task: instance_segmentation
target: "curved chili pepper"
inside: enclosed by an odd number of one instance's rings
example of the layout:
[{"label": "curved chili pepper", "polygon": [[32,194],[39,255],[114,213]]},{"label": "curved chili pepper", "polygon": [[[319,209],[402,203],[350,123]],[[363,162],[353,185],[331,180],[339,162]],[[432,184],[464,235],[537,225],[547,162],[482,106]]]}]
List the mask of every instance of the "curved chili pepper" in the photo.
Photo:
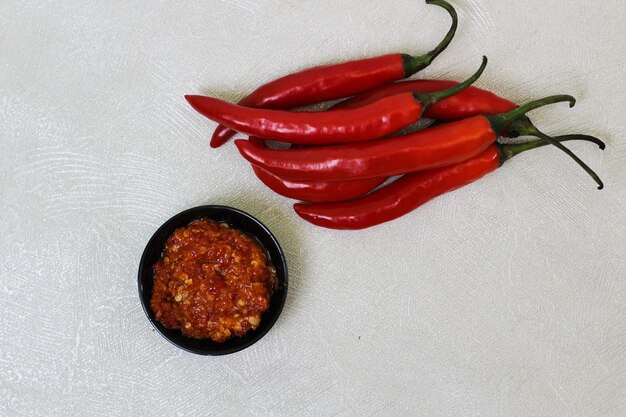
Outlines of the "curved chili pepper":
[{"label": "curved chili pepper", "polygon": [[[291,199],[318,203],[343,201],[350,200],[363,195],[373,190],[384,182],[387,178],[374,178],[361,180],[345,181],[296,181],[283,179],[259,167],[252,165],[253,170],[258,179],[269,188],[278,194]],[[265,143],[262,139],[250,136],[249,141],[259,147],[265,147]]]},{"label": "curved chili pepper", "polygon": [[[423,171],[405,175],[391,184],[361,198],[347,202],[320,204],[295,204],[294,209],[299,216],[310,223],[327,228],[350,230],[362,229],[393,220],[412,211],[438,196],[468,184],[495,170],[507,160],[518,154],[527,150],[547,145],[544,140],[536,140],[531,142],[509,145],[493,144],[480,154],[461,163],[428,171]],[[562,137],[554,139],[560,142],[574,139],[589,140],[581,137]],[[592,137],[590,140],[604,149],[604,143]]]},{"label": "curved chili pepper", "polygon": [[[435,119],[439,121],[454,121],[483,114],[492,115],[510,111],[516,108],[516,104],[491,92],[474,86],[470,86],[459,93],[435,103],[426,110],[423,117]],[[361,107],[391,95],[410,92],[423,94],[453,87],[458,82],[445,80],[416,80],[388,84],[335,104],[331,110]],[[534,136],[544,140],[560,149],[569,156],[579,165],[601,186],[601,182],[595,172],[578,157],[563,145],[537,129],[528,117],[524,116],[507,128],[502,134],[509,137],[528,136]]]},{"label": "curved chili pepper", "polygon": [[184,96],[193,108],[206,117],[243,133],[291,143],[320,145],[325,144],[366,141],[379,138],[395,132],[419,120],[426,109],[433,104],[466,88],[479,78],[487,64],[487,58],[483,57],[482,63],[478,71],[467,80],[449,89],[429,94],[404,93],[388,97],[362,107],[328,112],[295,112],[244,107],[213,98],[202,96]]},{"label": "curved chili pepper", "polygon": [[244,140],[235,141],[240,152],[248,161],[281,177],[297,180],[310,180],[325,181],[387,177],[416,171],[441,167],[458,163],[478,155],[495,142],[500,132],[514,120],[531,110],[553,103],[568,101],[572,107],[576,101],[572,96],[558,95],[531,102],[519,107],[512,111],[498,115],[481,115],[423,130],[394,138],[362,143],[288,150],[284,151],[259,148]]},{"label": "curved chili pepper", "polygon": [[[427,0],[426,4],[433,4],[443,8],[449,13],[452,19],[452,25],[444,38],[435,49],[421,56],[413,56],[399,53],[336,64],[315,67],[288,75],[261,86],[239,102],[241,106],[276,109],[285,109],[343,98],[364,92],[383,84],[409,77],[429,65],[449,44],[453,38],[458,24],[457,14],[453,7],[443,0]],[[221,146],[236,133],[227,127],[220,125],[216,129],[209,144],[215,148]]]}]

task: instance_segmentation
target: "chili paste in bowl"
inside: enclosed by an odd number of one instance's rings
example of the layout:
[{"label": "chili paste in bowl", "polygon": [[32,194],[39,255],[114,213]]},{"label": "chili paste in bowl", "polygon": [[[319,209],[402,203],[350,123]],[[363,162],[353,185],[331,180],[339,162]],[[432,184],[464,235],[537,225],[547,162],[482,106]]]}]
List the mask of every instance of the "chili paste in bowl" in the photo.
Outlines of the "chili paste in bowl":
[{"label": "chili paste in bowl", "polygon": [[269,230],[255,218],[237,209],[223,206],[202,206],[181,213],[169,220],[157,230],[144,251],[139,270],[139,292],[146,314],[158,331],[175,345],[194,353],[218,355],[235,352],[249,346],[261,338],[275,322],[283,307],[287,289],[287,271],[285,259],[279,244]]}]

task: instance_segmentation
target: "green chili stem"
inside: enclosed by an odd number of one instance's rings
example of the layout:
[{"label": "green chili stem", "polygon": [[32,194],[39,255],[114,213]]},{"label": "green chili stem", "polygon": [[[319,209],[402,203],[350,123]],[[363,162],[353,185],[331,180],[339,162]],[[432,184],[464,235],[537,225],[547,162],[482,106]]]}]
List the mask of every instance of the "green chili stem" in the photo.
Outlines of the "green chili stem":
[{"label": "green chili stem", "polygon": [[[513,122],[508,129],[515,134],[525,136],[534,136],[545,141],[550,144],[553,145],[565,153],[587,172],[602,189],[602,182],[597,174],[573,152],[558,141],[542,132],[532,124],[532,122],[526,116]],[[591,141],[597,144],[601,149],[605,149],[605,144],[600,139],[587,135],[568,135],[566,140],[575,140],[573,139]],[[562,136],[559,138],[563,139],[565,137]]]},{"label": "green chili stem", "polygon": [[562,141],[575,140],[579,140],[591,142],[597,144],[602,151],[606,148],[606,144],[598,138],[593,136],[581,134],[570,134],[568,135],[562,135],[552,138],[555,139],[559,139]]},{"label": "green chili stem", "polygon": [[433,104],[437,103],[437,102],[454,95],[472,85],[482,74],[487,64],[488,60],[486,56],[483,56],[482,62],[480,68],[469,78],[463,82],[450,88],[440,91],[428,94],[412,93],[416,100],[420,102],[425,110]]},{"label": "green chili stem", "polygon": [[[529,150],[545,146],[552,143],[545,140],[545,138],[540,139],[523,143],[513,144],[497,144],[500,151],[500,164],[502,164],[506,161],[519,154]],[[550,139],[560,145],[561,142],[573,140],[587,141],[597,144],[602,149],[604,149],[604,143],[600,140],[594,137],[586,135],[566,135],[562,136],[558,136]],[[604,185],[598,175],[575,156],[570,150],[566,148],[569,154],[574,155],[574,158],[577,159],[589,175],[597,182],[599,190],[603,189]]]},{"label": "green chili stem", "polygon": [[408,77],[429,66],[436,57],[447,48],[454,37],[458,24],[458,17],[454,8],[448,3],[442,0],[426,0],[426,4],[433,4],[443,8],[449,13],[452,19],[452,23],[450,28],[446,35],[443,39],[434,49],[427,53],[416,57],[405,54],[402,55],[404,63],[404,69],[405,77]]},{"label": "green chili stem", "polygon": [[515,120],[523,117],[527,112],[547,105],[562,102],[569,102],[571,108],[574,106],[576,102],[575,98],[569,95],[554,95],[530,102],[520,106],[506,113],[502,113],[497,115],[484,115],[489,121],[495,133],[499,135]]}]

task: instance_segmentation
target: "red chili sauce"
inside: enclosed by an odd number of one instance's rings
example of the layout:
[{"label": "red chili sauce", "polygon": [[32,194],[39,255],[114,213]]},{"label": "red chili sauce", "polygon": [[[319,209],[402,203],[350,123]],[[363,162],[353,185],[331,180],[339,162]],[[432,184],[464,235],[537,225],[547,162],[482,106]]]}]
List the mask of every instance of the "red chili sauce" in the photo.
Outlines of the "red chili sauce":
[{"label": "red chili sauce", "polygon": [[234,335],[241,336],[251,329],[257,329],[261,320],[261,314],[269,308],[270,298],[277,285],[276,273],[264,249],[254,238],[225,224],[206,219],[199,219],[185,227],[179,228],[168,238],[161,258],[153,267],[155,279],[151,301],[151,307],[158,321],[168,328],[180,329],[185,336],[200,339],[209,338],[217,342],[223,342]]}]

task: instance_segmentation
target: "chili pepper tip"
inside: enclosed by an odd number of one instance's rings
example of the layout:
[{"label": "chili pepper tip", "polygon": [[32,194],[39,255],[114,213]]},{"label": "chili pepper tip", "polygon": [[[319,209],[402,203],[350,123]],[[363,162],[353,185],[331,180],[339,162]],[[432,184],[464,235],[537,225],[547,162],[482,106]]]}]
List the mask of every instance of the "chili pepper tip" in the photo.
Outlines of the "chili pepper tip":
[{"label": "chili pepper tip", "polygon": [[301,203],[294,203],[293,206],[294,211],[301,217],[304,218],[304,214],[306,213],[306,209],[309,204]]},{"label": "chili pepper tip", "polygon": [[196,109],[196,105],[197,105],[199,101],[202,96],[196,95],[185,95],[184,97],[187,102],[195,109]]},{"label": "chili pepper tip", "polygon": [[248,140],[240,139],[238,139],[234,141],[234,143],[241,155],[247,160],[251,163],[253,164],[256,162],[258,163],[254,158],[249,151],[251,149],[249,148],[254,146],[254,144]]}]

